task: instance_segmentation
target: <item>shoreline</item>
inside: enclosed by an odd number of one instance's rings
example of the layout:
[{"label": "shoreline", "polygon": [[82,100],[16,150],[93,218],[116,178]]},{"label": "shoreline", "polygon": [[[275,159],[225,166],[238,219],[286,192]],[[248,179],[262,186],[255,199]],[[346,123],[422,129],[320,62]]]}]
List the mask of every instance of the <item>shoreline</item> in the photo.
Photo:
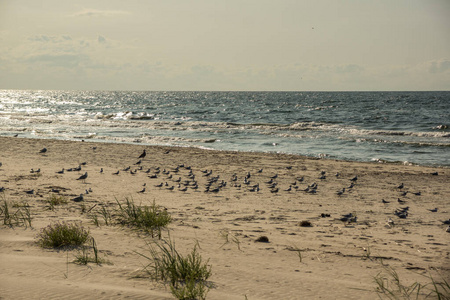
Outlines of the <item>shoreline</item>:
[{"label": "shoreline", "polygon": [[84,143],[117,144],[138,146],[147,147],[177,148],[188,149],[197,149],[207,151],[227,152],[239,154],[240,153],[245,153],[266,155],[279,155],[294,156],[305,159],[318,160],[327,160],[340,162],[355,163],[381,164],[392,165],[414,166],[421,167],[443,169],[450,169],[450,166],[442,165],[423,165],[410,162],[394,161],[389,161],[382,159],[372,159],[368,161],[351,160],[323,157],[318,157],[292,153],[267,152],[253,151],[227,150],[214,149],[203,146],[196,146],[166,145],[150,144],[135,142],[137,143],[123,142],[117,141],[117,142],[101,140],[68,139],[63,139],[38,137],[34,138],[28,137],[0,136],[0,138],[30,139],[57,141],[68,142]]},{"label": "shoreline", "polygon": [[[0,137],[0,187],[4,188],[0,202],[18,205],[28,205],[32,219],[32,228],[0,226],[0,293],[5,299],[48,298],[112,299],[133,298],[172,299],[169,288],[137,275],[146,262],[135,252],[148,252],[147,242],[155,241],[148,234],[116,224],[95,226],[90,216],[104,208],[114,212],[118,200],[133,199],[138,205],[161,205],[171,214],[173,221],[162,235],[167,240],[169,232],[180,252],[188,253],[196,244],[202,257],[209,260],[213,273],[210,280],[214,286],[207,295],[207,299],[269,299],[325,298],[370,299],[377,298],[375,277],[390,268],[396,271],[406,286],[416,282],[427,285],[428,274],[438,281],[443,276],[448,282],[450,271],[449,235],[442,221],[449,219],[450,169],[442,167],[410,166],[369,162],[353,162],[305,157],[297,155],[204,150],[192,147],[152,146],[133,144],[70,141],[65,140]],[[81,266],[71,263],[78,250],[66,251],[39,248],[36,244],[35,235],[43,228],[57,221],[80,222],[89,229],[97,244],[100,255],[113,264]],[[58,195],[69,201],[50,210],[47,201],[54,193],[51,189],[60,189]],[[185,192],[181,184],[193,175],[198,183],[198,190],[190,184]],[[405,218],[398,217],[395,212],[407,206],[409,214]],[[350,213],[358,218],[342,221],[343,215]],[[84,193],[84,200],[80,204],[71,200]],[[267,243],[255,242],[261,235],[269,238]],[[217,177],[211,188],[206,188],[210,177]],[[147,155],[140,163],[138,157],[145,148]],[[89,175],[85,181],[77,180],[86,171]],[[276,181],[277,193],[267,182]],[[311,227],[299,226],[302,221],[311,222]],[[66,171],[81,165],[81,171]],[[222,180],[226,183],[213,192]],[[167,183],[167,187],[156,187],[160,183]],[[48,152],[39,153],[44,146]],[[389,217],[396,225],[389,225]],[[34,194],[25,193],[33,188]],[[39,169],[39,174],[29,172]],[[403,182],[404,188],[397,188]]]}]

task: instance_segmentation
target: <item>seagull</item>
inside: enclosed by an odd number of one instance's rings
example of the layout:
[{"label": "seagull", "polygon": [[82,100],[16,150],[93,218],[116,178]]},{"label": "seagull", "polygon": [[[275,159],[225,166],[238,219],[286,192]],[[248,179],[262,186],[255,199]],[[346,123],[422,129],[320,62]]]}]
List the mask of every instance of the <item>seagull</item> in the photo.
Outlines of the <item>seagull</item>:
[{"label": "seagull", "polygon": [[163,186],[163,183],[161,183],[157,185],[154,186],[160,188]]},{"label": "seagull", "polygon": [[81,175],[77,180],[83,180],[81,181],[85,182],[85,180],[88,176],[88,174],[86,171],[85,174]]},{"label": "seagull", "polygon": [[140,158],[139,161],[134,164],[136,165],[140,165],[142,161]]},{"label": "seagull", "polygon": [[398,186],[396,187],[399,189],[403,189],[404,188],[404,184],[402,183]]},{"label": "seagull", "polygon": [[145,186],[141,191],[137,192],[140,193],[144,193],[146,189]]},{"label": "seagull", "polygon": [[357,175],[351,179],[349,180],[355,182],[359,179],[358,178]]},{"label": "seagull", "polygon": [[437,212],[438,210],[438,208],[433,208],[435,209],[427,209],[431,212]]},{"label": "seagull", "polygon": [[100,171],[100,173],[103,173],[103,168],[101,168]]},{"label": "seagull", "polygon": [[146,154],[146,150],[144,149],[142,154],[137,158],[139,159],[143,158],[141,159],[145,158]]},{"label": "seagull", "polygon": [[382,198],[382,203],[386,204],[389,203],[390,203],[390,202],[383,199]]},{"label": "seagull", "polygon": [[47,152],[47,148],[44,148],[40,150],[39,153],[46,153]]},{"label": "seagull", "polygon": [[345,188],[343,188],[343,189],[338,191],[337,194],[339,196],[340,196],[345,192]]},{"label": "seagull", "polygon": [[58,174],[63,174],[64,172],[64,168],[60,171],[55,172]]},{"label": "seagull", "polygon": [[34,194],[34,189],[30,190],[25,191],[26,194]]},{"label": "seagull", "polygon": [[399,198],[397,199],[398,203],[402,204],[407,202],[403,200],[402,200]]},{"label": "seagull", "polygon": [[79,196],[72,199],[71,200],[75,202],[79,202],[84,201],[84,199],[83,194],[80,194]]},{"label": "seagull", "polygon": [[112,173],[114,175],[118,175],[120,171],[121,170],[116,171],[118,172]]},{"label": "seagull", "polygon": [[0,192],[4,192],[5,190],[5,188],[4,187],[0,187]]}]

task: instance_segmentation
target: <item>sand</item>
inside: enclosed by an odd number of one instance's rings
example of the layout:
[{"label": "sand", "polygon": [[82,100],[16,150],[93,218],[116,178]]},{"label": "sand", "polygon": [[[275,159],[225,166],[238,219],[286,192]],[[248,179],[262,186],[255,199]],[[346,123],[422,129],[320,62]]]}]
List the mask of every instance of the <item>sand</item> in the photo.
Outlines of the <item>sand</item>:
[{"label": "sand", "polygon": [[[158,204],[167,209],[174,219],[162,236],[167,239],[169,233],[179,251],[188,254],[196,244],[203,259],[208,259],[212,269],[208,299],[377,299],[375,276],[386,273],[386,268],[394,268],[405,285],[430,282],[429,276],[450,279],[450,235],[442,221],[449,219],[450,172],[449,168],[435,168],[389,164],[349,162],[309,158],[291,155],[210,151],[200,149],[0,137],[0,187],[4,187],[1,202],[8,201],[10,207],[28,203],[32,218],[32,227],[0,225],[0,299],[174,299],[168,287],[141,276],[142,267],[149,262],[135,252],[147,253],[150,236],[141,231],[115,224],[95,226],[86,209],[93,213],[102,206],[112,210],[117,206],[116,199],[122,202],[127,197],[142,205]],[[58,221],[81,221],[94,237],[101,256],[112,264],[73,264],[77,250],[43,249],[36,244],[36,236],[43,227]],[[189,171],[190,167],[198,182],[198,191],[189,187],[185,192],[179,191],[177,179],[188,180]],[[47,201],[55,187],[69,202],[50,210]],[[208,178],[220,175],[218,182],[224,181],[227,185],[216,192],[204,192]],[[407,218],[396,217],[394,211],[409,206]],[[266,183],[275,175],[278,189],[276,194]],[[357,216],[356,222],[341,221],[342,215],[350,213]],[[81,171],[56,173],[62,169],[74,168],[85,162]],[[303,191],[314,182],[318,184],[316,194]],[[148,153],[139,166],[135,165],[144,148]],[[84,202],[70,201],[80,194],[84,194]],[[267,236],[269,243],[254,242],[261,236]],[[134,170],[143,167],[134,174],[122,170],[129,166]],[[161,171],[156,178],[149,178],[158,166]],[[298,226],[301,221],[310,221],[311,227]],[[358,178],[353,188],[348,188],[354,175]],[[85,182],[76,179],[86,172],[88,176]],[[155,185],[167,182],[173,190]],[[249,173],[250,184],[246,185],[243,178]],[[259,184],[259,191],[251,191],[251,186]],[[336,192],[345,187],[346,191],[340,197]],[[30,173],[31,169],[40,169],[40,173]],[[389,217],[394,221],[393,227],[388,224]],[[48,151],[44,154],[38,151],[45,147]],[[204,170],[212,171],[211,175],[205,176]],[[326,179],[319,179],[324,170]],[[181,164],[178,173],[172,171]],[[145,183],[146,191],[139,194]],[[34,194],[24,193],[33,188]],[[403,182],[404,189],[397,188]],[[398,203],[399,198],[406,203]]]}]

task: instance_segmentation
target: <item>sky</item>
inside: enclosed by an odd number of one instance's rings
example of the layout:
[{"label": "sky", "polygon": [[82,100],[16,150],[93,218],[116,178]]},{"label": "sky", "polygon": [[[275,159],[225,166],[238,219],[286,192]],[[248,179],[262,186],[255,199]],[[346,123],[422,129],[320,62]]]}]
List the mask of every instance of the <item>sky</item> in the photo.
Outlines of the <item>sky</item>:
[{"label": "sky", "polygon": [[221,91],[382,91],[450,90],[450,0],[339,0],[118,0],[85,0],[71,1],[49,0],[0,0],[0,89],[80,90]]}]

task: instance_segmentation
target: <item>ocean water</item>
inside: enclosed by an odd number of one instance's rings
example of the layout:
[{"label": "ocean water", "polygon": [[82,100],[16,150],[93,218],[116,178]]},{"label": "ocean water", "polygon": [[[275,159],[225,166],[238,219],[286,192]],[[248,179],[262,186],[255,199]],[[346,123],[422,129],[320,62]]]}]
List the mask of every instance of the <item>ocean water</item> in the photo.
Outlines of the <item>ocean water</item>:
[{"label": "ocean water", "polygon": [[189,146],[221,150],[285,153],[344,160],[388,162],[437,166],[450,166],[450,92],[141,92],[119,91],[38,91],[0,90],[0,135],[33,138],[45,138],[107,142],[134,143],[154,145]]}]

